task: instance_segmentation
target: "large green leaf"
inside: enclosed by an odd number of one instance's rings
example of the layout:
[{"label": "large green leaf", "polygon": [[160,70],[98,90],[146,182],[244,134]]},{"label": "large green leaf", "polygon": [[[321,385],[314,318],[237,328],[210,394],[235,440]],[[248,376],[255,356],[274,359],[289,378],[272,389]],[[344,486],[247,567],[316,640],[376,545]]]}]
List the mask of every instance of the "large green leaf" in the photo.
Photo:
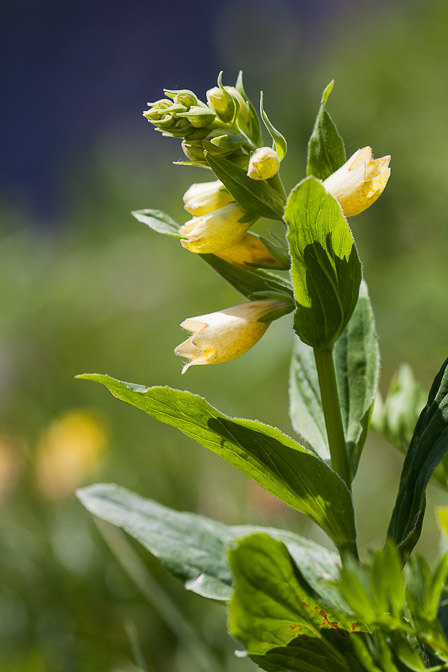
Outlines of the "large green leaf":
[{"label": "large green leaf", "polygon": [[218,179],[225,185],[228,190],[240,205],[247,210],[255,215],[280,220],[282,219],[285,202],[284,197],[277,191],[265,180],[254,180],[247,176],[246,171],[241,168],[231,161],[225,158],[213,156],[207,152],[207,161]]},{"label": "large green leaf", "polygon": [[252,526],[229,526],[214,520],[195,514],[175,511],[149,499],[145,499],[128,490],[113,484],[96,484],[77,491],[78,496],[83,505],[93,514],[125,530],[163,563],[168,570],[184,582],[186,588],[202,596],[219,601],[228,601],[231,596],[233,579],[228,563],[228,548],[234,540],[256,532],[264,532],[285,543],[294,561],[310,588],[321,596],[324,602],[331,604],[335,599],[335,591],[327,582],[337,580],[339,569],[339,558],[337,554],[291,532],[277,529]]},{"label": "large green leaf", "polygon": [[349,545],[355,540],[354,511],[350,493],[341,478],[317,456],[301,446],[279,430],[255,421],[230,418],[216,410],[202,398],[189,392],[175,390],[167,387],[148,387],[122,382],[102,374],[84,374],[78,377],[101,383],[107,387],[114,396],[144,411],[156,419],[175,427],[227,461],[267,490],[297,510],[307,515],[323,528],[338,547]]},{"label": "large green leaf", "polygon": [[[334,356],[338,389],[341,402],[341,410],[352,475],[355,475],[360,454],[366,437],[371,410],[377,387],[379,371],[379,353],[373,313],[366,284],[362,281],[358,302],[349,323],[335,345]],[[292,423],[305,445],[316,452],[325,460],[330,459],[325,423],[315,361],[312,349],[296,337],[294,344],[290,373],[290,415]]]},{"label": "large green leaf", "polygon": [[357,618],[352,614],[323,606],[309,590],[284,544],[264,534],[255,534],[240,540],[238,547],[229,551],[229,563],[236,582],[230,605],[229,626],[231,634],[243,643],[250,657],[267,670],[299,670],[306,672],[321,670],[345,671],[350,669],[340,648],[345,648],[344,638],[340,636],[341,632],[352,633],[362,627]]},{"label": "large green leaf", "polygon": [[302,341],[314,348],[329,349],[341,335],[351,316],[358,300],[361,277],[361,266],[350,229],[338,202],[328,193],[320,182],[313,178],[306,178],[293,189],[289,197],[285,211],[285,219],[288,225],[288,237],[292,262],[291,272],[296,302],[295,329]]},{"label": "large green leaf", "polygon": [[389,528],[388,534],[400,549],[404,557],[410,554],[419,538],[424,516],[426,500],[426,489],[433,472],[448,452],[448,358],[442,366],[435,379],[430,391],[427,404],[422,411],[415,428],[413,437],[404,462],[399,490]]},{"label": "large green leaf", "polygon": [[322,96],[321,103],[310,140],[308,146],[307,175],[312,175],[320,179],[324,180],[344,164],[346,160],[345,150],[343,141],[337,130],[333,121],[326,109],[326,104],[333,87],[334,81],[332,81],[325,89]]}]

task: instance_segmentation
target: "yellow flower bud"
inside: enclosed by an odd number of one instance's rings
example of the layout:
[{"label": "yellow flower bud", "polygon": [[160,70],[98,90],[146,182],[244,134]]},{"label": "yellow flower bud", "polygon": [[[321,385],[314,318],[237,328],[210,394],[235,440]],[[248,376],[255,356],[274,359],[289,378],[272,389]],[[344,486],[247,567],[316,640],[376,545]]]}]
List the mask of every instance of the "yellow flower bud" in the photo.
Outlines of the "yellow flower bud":
[{"label": "yellow flower bud", "polygon": [[242,239],[254,221],[247,221],[247,211],[237,204],[231,204],[219,209],[188,221],[178,231],[185,240],[180,240],[183,247],[195,253],[215,253],[234,245]]},{"label": "yellow flower bud", "polygon": [[227,205],[234,201],[233,197],[219,180],[216,181],[192,184],[190,188],[185,193],[183,197],[185,209],[194,216],[197,217],[211,212]]},{"label": "yellow flower bud", "polygon": [[282,306],[286,303],[275,299],[269,299],[244,303],[224,310],[213,313],[190,318],[184,321],[180,326],[194,334],[175,349],[175,354],[190,360],[181,370],[184,374],[190,366],[220,363],[233,359],[247,352],[262,337],[270,323],[266,322],[258,322],[259,318],[271,311]]},{"label": "yellow flower bud", "polygon": [[365,147],[354,153],[345,164],[323,182],[327,191],[338,200],[346,217],[353,216],[362,212],[375,202],[384,190],[390,175],[389,161],[391,157],[387,156],[374,160],[372,158],[372,152],[370,147]]},{"label": "yellow flower bud", "polygon": [[281,266],[278,260],[274,257],[261,240],[256,234],[249,232],[238,243],[215,254],[225,261],[241,268],[248,269],[248,264],[270,265],[275,266]]},{"label": "yellow flower bud", "polygon": [[251,155],[247,175],[254,180],[265,180],[275,176],[279,169],[280,162],[277,154],[274,149],[267,147],[260,147]]}]

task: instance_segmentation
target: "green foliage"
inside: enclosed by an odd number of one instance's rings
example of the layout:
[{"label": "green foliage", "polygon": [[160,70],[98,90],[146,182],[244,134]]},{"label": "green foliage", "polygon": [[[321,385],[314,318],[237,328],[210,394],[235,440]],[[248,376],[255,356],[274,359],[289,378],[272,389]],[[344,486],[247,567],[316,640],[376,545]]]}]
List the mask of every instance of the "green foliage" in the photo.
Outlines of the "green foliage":
[{"label": "green foliage", "polygon": [[389,527],[388,534],[400,549],[403,556],[409,555],[419,538],[424,517],[426,502],[426,488],[434,471],[448,451],[448,359],[442,366],[434,381],[430,391],[427,403],[420,415],[404,462],[399,491]]},{"label": "green foliage", "polygon": [[326,104],[334,84],[334,80],[328,84],[323,93],[321,103],[310,140],[308,145],[307,174],[315,177],[324,180],[344,164],[346,160],[345,150],[343,141],[337,130],[333,121],[326,109]]},{"label": "green foliage", "polygon": [[118,381],[105,375],[95,374],[82,374],[81,378],[104,384],[114,396],[133,405],[159,420],[175,427],[227,461],[267,490],[297,510],[307,515],[323,528],[338,547],[351,544],[355,538],[353,507],[349,490],[335,472],[318,457],[298,444],[279,430],[255,421],[232,419],[220,413],[199,396],[165,387],[147,387]]},{"label": "green foliage", "polygon": [[[423,558],[414,556],[407,565],[403,576],[401,572],[401,559],[398,549],[389,540],[385,547],[375,552],[367,565],[362,566],[349,558],[343,568],[337,586],[349,606],[365,623],[374,635],[366,640],[363,648],[368,670],[385,670],[393,672],[400,669],[422,671],[427,667],[428,654],[438,656],[440,661],[448,662],[448,645],[437,617],[438,606],[448,572],[448,561],[445,555],[432,572]],[[355,645],[361,653],[361,644]]]},{"label": "green foliage", "polygon": [[263,534],[255,534],[242,540],[236,549],[230,551],[230,564],[235,580],[235,587],[230,605],[229,626],[231,634],[243,643],[252,659],[265,670],[299,670],[306,672],[325,670],[349,670],[342,649],[347,648],[340,632],[347,634],[364,628],[354,615],[326,605],[320,596],[311,591],[300,571],[294,564],[284,544]]},{"label": "green foliage", "polygon": [[[379,374],[379,354],[373,312],[366,284],[362,282],[360,288],[360,295],[352,316],[347,326],[335,345],[334,352],[336,374],[347,449],[352,475],[354,477],[367,434],[372,405],[375,398]],[[316,366],[312,349],[296,337],[291,361],[290,380],[290,413],[292,424],[307,447],[313,450],[324,459],[328,460],[330,456]]]},{"label": "green foliage", "polygon": [[334,553],[294,533],[283,530],[244,525],[229,525],[195,514],[174,511],[151,500],[142,498],[128,490],[112,484],[97,484],[77,491],[79,499],[90,513],[124,529],[162,562],[171,573],[184,582],[186,588],[204,597],[218,601],[228,601],[232,593],[233,578],[228,563],[228,550],[235,539],[261,531],[284,542],[294,562],[311,588],[320,592],[329,600],[334,599],[334,589],[328,585],[328,579],[337,580],[339,568],[339,557]]},{"label": "green foliage", "polygon": [[348,322],[357,303],[361,278],[361,266],[350,229],[337,201],[325,191],[324,187],[315,179],[307,178],[297,185],[290,194],[285,211],[285,220],[288,226],[288,238],[292,260],[291,276],[293,280],[296,305],[295,321],[294,325],[296,332],[303,342],[317,349],[330,349],[342,333]]}]

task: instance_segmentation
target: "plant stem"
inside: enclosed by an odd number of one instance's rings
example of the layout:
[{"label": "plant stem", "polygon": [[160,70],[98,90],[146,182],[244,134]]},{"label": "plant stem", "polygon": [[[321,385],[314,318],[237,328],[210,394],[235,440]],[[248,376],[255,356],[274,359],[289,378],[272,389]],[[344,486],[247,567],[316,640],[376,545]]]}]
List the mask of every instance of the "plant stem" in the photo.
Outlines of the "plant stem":
[{"label": "plant stem", "polygon": [[279,172],[278,172],[268,181],[270,182],[272,187],[274,188],[286,199],[287,194],[280,176]]},{"label": "plant stem", "polygon": [[326,350],[314,349],[314,353],[317,369],[323,409],[330,451],[332,467],[345,482],[350,491],[351,485],[350,471],[346,447],[345,437],[342,419],[332,350]]}]

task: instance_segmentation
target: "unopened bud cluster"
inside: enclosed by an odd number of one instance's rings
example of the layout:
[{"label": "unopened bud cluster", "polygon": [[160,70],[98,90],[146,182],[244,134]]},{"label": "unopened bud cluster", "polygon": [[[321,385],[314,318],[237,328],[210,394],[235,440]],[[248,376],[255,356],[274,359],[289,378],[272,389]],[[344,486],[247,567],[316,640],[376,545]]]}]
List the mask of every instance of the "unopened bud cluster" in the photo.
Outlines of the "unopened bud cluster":
[{"label": "unopened bud cluster", "polygon": [[156,127],[163,135],[182,139],[182,148],[187,158],[196,164],[207,165],[205,151],[217,156],[236,155],[232,158],[249,161],[250,154],[256,147],[257,131],[251,118],[249,101],[236,87],[222,86],[219,81],[220,86],[214,87],[206,92],[207,103],[201,101],[191,90],[164,90],[167,97],[149,104],[150,110],[143,112],[146,119]]}]

